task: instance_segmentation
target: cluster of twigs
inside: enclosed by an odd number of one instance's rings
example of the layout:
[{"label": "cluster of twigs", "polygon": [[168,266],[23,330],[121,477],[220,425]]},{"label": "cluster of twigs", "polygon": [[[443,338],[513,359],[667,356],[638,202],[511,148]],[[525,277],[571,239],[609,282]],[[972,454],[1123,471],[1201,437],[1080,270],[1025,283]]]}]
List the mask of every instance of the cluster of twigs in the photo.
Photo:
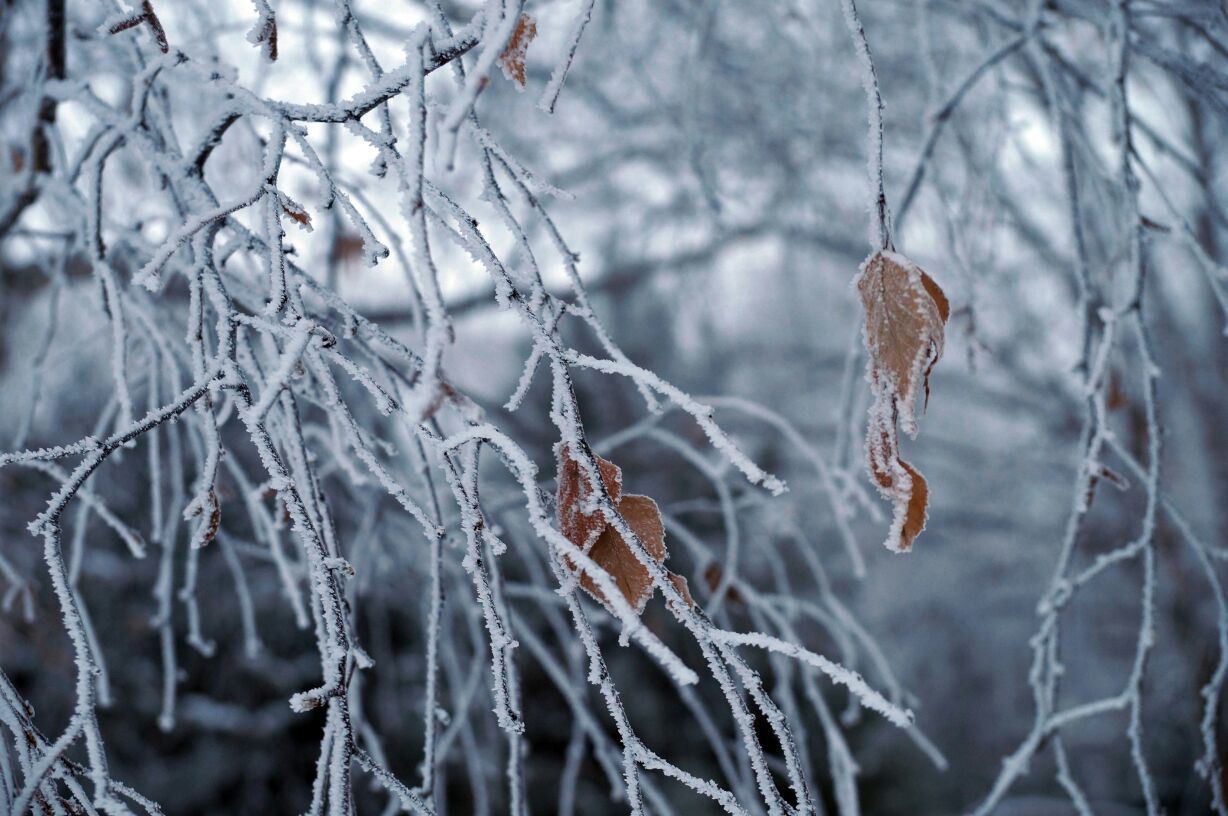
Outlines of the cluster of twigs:
[{"label": "cluster of twigs", "polygon": [[[346,0],[337,0],[337,25],[368,75],[364,89],[338,102],[301,104],[263,97],[170,40],[151,2],[132,13],[118,9],[84,44],[133,67],[125,105],[108,103],[60,60],[43,60],[34,92],[51,112],[32,123],[32,139],[50,141],[47,161],[30,165],[4,206],[0,231],[11,232],[31,213],[51,214],[67,226],[61,236],[21,238],[88,262],[108,326],[112,396],[92,435],[67,444],[0,454],[0,465],[40,469],[59,485],[29,529],[43,541],[45,564],[77,663],[76,704],[67,728],[52,740],[41,736],[18,693],[4,680],[0,717],[14,744],[0,753],[1,795],[12,813],[160,811],[112,775],[97,707],[112,704],[105,651],[79,590],[87,531],[100,522],[119,534],[134,558],[158,558],[153,627],[162,645],[162,729],[177,727],[180,637],[207,659],[217,652],[202,620],[201,563],[219,552],[234,580],[249,659],[261,655],[258,613],[269,587],[248,572],[269,563],[299,625],[315,633],[321,683],[290,698],[294,712],[326,711],[309,813],[353,813],[356,767],[386,790],[389,808],[428,814],[444,810],[446,768],[465,768],[476,813],[489,806],[489,768],[475,750],[476,720],[492,709],[504,742],[508,812],[526,813],[527,722],[539,714],[525,697],[519,662],[532,658],[567,701],[573,729],[558,807],[571,813],[582,758],[589,751],[608,780],[610,794],[635,813],[675,811],[660,781],[674,779],[731,813],[814,812],[820,805],[802,709],[817,711],[841,813],[858,813],[857,767],[821,677],[851,691],[845,726],[864,704],[904,729],[941,765],[942,759],[913,726],[903,692],[872,640],[831,591],[820,559],[800,529],[784,530],[820,590],[814,601],[795,598],[781,554],[764,554],[777,575],[775,591],[757,590],[738,573],[740,515],[725,468],[659,422],[668,408],[688,414],[722,458],[751,483],[778,494],[785,485],[753,462],[713,418],[718,404],[778,427],[814,466],[856,560],[845,504],[862,490],[832,471],[818,451],[777,414],[751,403],[702,403],[627,359],[591,307],[577,263],[542,200],[559,192],[539,180],[481,126],[475,106],[522,15],[523,0],[493,0],[456,30],[436,7],[408,38],[403,65],[384,69]],[[727,710],[714,713],[694,690],[701,674],[623,598],[610,575],[557,529],[546,478],[522,446],[448,379],[443,362],[454,334],[441,284],[440,242],[452,242],[489,276],[498,305],[516,315],[532,340],[532,350],[507,411],[519,409],[539,369],[549,381],[551,423],[594,487],[595,505],[649,572],[677,627],[669,640],[688,639]],[[700,594],[696,604],[645,549],[604,489],[571,380],[577,369],[631,381],[645,398],[649,420],[604,443],[608,448],[642,437],[678,453],[711,481],[723,512],[727,541],[717,553],[675,517],[665,523],[689,553]],[[379,563],[369,527],[383,517],[364,486],[374,486],[418,531],[396,547],[426,575],[422,698],[406,702],[422,719],[421,777],[414,785],[395,776],[363,703],[363,673],[376,670],[357,633],[364,574]],[[285,232],[313,228],[312,212],[324,212],[358,236],[368,265],[395,254],[413,286],[413,339],[403,343],[364,317],[300,261]],[[611,625],[670,678],[685,718],[711,749],[723,778],[705,779],[655,751],[638,734],[607,664],[600,630]],[[121,154],[140,163],[175,226],[153,243],[107,215],[108,166]],[[308,125],[342,128],[362,138],[376,154],[367,185],[390,185],[400,200],[399,226],[371,208],[333,155],[319,153]],[[447,169],[466,161],[478,168],[483,198],[520,252],[515,271],[499,256],[471,211],[446,188]],[[99,472],[143,466],[148,495],[139,518],[123,519],[92,486]],[[260,155],[241,173],[215,177],[209,164],[228,133],[255,135]],[[198,139],[183,139],[174,124],[178,87],[214,104]],[[269,60],[279,56],[275,9],[261,1],[250,38]],[[541,107],[552,110],[593,4],[582,9]],[[818,624],[842,650],[843,666],[803,646],[802,625]],[[288,196],[282,176],[293,165],[316,181],[317,201],[305,205]],[[561,328],[572,320],[589,329],[606,356],[584,354],[564,342]],[[60,138],[54,109],[71,104],[89,124],[83,139]],[[337,508],[336,481],[367,499],[361,527]],[[48,0],[47,35],[62,51],[66,25],[63,0]],[[609,612],[583,602],[571,571],[579,568],[600,588]],[[516,203],[550,240],[552,261],[541,260]],[[571,286],[565,294],[550,293],[542,276],[546,263],[559,264]],[[447,104],[426,91],[428,77],[441,70],[451,74]],[[848,666],[866,659],[887,692],[879,693]],[[742,647],[767,651],[773,691]],[[758,630],[734,631],[733,598]],[[14,592],[28,592],[27,581],[0,560]],[[510,580],[508,558],[532,580]],[[51,269],[54,291],[69,284]],[[83,743],[85,762],[69,758]]]}]

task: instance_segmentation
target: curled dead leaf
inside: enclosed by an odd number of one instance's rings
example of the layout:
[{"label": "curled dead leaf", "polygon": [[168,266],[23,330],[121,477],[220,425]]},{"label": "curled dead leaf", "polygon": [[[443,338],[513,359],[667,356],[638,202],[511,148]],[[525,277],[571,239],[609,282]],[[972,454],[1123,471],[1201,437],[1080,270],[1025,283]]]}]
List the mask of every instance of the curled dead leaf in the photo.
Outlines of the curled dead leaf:
[{"label": "curled dead leaf", "polygon": [[915,406],[918,390],[923,390],[928,403],[930,374],[943,351],[945,324],[950,314],[949,302],[936,282],[904,256],[884,250],[872,254],[862,265],[855,282],[865,312],[864,339],[868,354],[867,377],[875,399],[868,412],[867,455],[870,473],[881,494],[893,503],[893,523],[885,545],[895,552],[907,551],[926,524],[929,489],[925,478],[899,455],[898,424],[913,438],[917,433]]},{"label": "curled dead leaf", "polygon": [[872,475],[881,495],[892,501],[894,509],[892,528],[886,544],[888,548],[898,552],[907,551],[925,526],[927,518],[928,494],[928,483],[914,467],[898,455],[898,441],[893,424],[889,431],[882,427],[878,428],[879,441],[877,445],[871,445],[868,453]]}]

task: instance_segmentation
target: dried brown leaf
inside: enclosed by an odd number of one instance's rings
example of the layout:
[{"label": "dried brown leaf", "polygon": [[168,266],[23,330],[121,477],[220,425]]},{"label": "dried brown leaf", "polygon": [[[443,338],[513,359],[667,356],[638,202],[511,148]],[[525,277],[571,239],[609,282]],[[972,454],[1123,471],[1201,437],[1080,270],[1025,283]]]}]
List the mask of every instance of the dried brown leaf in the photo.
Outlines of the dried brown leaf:
[{"label": "dried brown leaf", "polygon": [[922,286],[934,301],[940,317],[941,321],[944,325],[948,321],[950,314],[950,306],[945,294],[935,281],[926,273],[922,270],[918,270],[920,271]]},{"label": "dried brown leaf", "polygon": [[278,33],[276,23],[274,19],[270,17],[266,41],[266,53],[270,61],[276,61],[279,55],[278,46]]},{"label": "dried brown leaf", "polygon": [[878,438],[868,444],[868,455],[871,474],[882,496],[892,501],[894,509],[892,526],[885,546],[898,553],[908,551],[916,538],[924,528],[927,520],[928,484],[922,475],[910,464],[900,457],[894,419],[888,425],[878,425],[879,415],[871,411],[871,439]]},{"label": "dried brown leaf", "polygon": [[670,581],[682,597],[684,601],[689,608],[693,608],[695,604],[694,600],[689,591],[689,587],[686,578],[670,571],[668,575]]},{"label": "dried brown leaf", "polygon": [[210,489],[204,498],[203,502],[194,502],[187,512],[194,518],[203,515],[207,515],[207,519],[197,545],[203,547],[215,539],[220,527],[221,513],[218,495],[214,489]]},{"label": "dried brown leaf", "polygon": [[525,60],[528,46],[537,34],[536,24],[532,16],[526,13],[522,13],[505,50],[499,57],[499,63],[506,78],[516,83],[520,89],[524,89],[526,85],[526,73]]},{"label": "dried brown leaf", "polygon": [[871,256],[862,266],[856,283],[865,313],[864,339],[870,357],[869,376],[874,391],[892,393],[907,432],[913,437],[917,433],[913,406],[919,385],[928,390],[928,376],[943,350],[945,322],[949,316],[949,303],[939,287],[929,276],[905,258],[895,253],[880,251]]},{"label": "dried brown leaf", "polygon": [[310,229],[311,225],[311,219],[309,214],[303,209],[296,209],[283,204],[282,208],[286,215],[303,227]]},{"label": "dried brown leaf", "polygon": [[870,473],[881,494],[893,503],[893,523],[885,545],[896,552],[907,551],[926,524],[929,486],[918,470],[900,457],[897,426],[901,421],[907,434],[916,437],[917,427],[914,407],[919,387],[929,399],[929,375],[942,354],[945,324],[950,314],[950,304],[938,284],[908,259],[893,252],[879,251],[865,261],[855,282],[865,313],[864,339],[868,354],[867,378],[875,398],[869,413],[867,452]]},{"label": "dried brown leaf", "polygon": [[928,483],[920,473],[909,463],[901,459],[899,463],[909,476],[911,489],[908,496],[904,520],[900,533],[901,541],[901,548],[905,550],[910,549],[914,540],[925,527],[927,519],[928,495]]}]

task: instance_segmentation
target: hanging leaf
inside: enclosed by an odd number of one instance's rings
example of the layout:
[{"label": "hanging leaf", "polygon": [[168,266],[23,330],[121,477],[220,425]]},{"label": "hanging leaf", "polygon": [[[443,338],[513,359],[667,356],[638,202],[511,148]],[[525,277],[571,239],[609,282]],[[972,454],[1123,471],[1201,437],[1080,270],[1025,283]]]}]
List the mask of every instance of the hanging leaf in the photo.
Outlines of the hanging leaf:
[{"label": "hanging leaf", "polygon": [[865,312],[864,339],[868,354],[867,377],[875,399],[868,412],[867,455],[870,473],[881,494],[893,503],[893,523],[885,544],[891,551],[906,552],[925,526],[929,492],[927,482],[916,469],[899,456],[897,426],[902,423],[906,433],[915,438],[918,431],[915,410],[918,389],[923,390],[928,404],[929,376],[943,351],[945,325],[950,313],[949,302],[936,282],[908,259],[894,252],[878,251],[864,261],[855,282]]},{"label": "hanging leaf", "polygon": [[522,13],[505,50],[499,57],[499,63],[504,75],[507,79],[516,83],[519,89],[523,90],[526,85],[526,72],[525,61],[528,46],[538,33],[534,19],[528,13]]},{"label": "hanging leaf", "polygon": [[942,354],[945,322],[949,316],[949,303],[938,285],[924,272],[907,259],[895,253],[879,251],[864,262],[856,283],[865,312],[864,340],[870,357],[868,376],[875,393],[888,393],[893,396],[906,432],[915,437],[917,432],[914,405],[919,384],[928,391],[928,375]]}]

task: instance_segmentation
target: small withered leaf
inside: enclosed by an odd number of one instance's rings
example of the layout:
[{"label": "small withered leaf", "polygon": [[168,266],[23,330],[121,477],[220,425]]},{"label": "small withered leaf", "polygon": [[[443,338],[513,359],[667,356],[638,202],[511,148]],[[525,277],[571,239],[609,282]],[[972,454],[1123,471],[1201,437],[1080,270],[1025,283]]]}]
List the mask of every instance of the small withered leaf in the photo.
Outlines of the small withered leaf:
[{"label": "small withered leaf", "polygon": [[216,536],[220,526],[221,513],[220,512],[220,504],[215,502],[208,521],[203,540],[205,544],[211,542]]},{"label": "small withered leaf", "polygon": [[[611,576],[627,603],[639,613],[654,593],[652,577],[646,565],[639,560],[629,543],[606,518],[595,501],[594,488],[584,470],[572,455],[570,445],[560,443],[556,450],[558,461],[557,517],[560,529],[565,537]],[[613,463],[594,455],[602,483],[614,506],[654,562],[663,564],[667,556],[664,527],[658,505],[648,496],[623,493],[621,469]],[[594,577],[584,570],[579,570],[579,585],[599,601],[609,606],[607,599]],[[671,580],[689,604],[693,603],[684,579],[671,573]],[[574,573],[579,569],[571,558],[564,557],[565,566]]]},{"label": "small withered leaf", "polygon": [[278,44],[278,29],[275,17],[269,9],[268,15],[259,17],[247,35],[247,39],[252,45],[262,46],[262,51],[266,59],[274,63],[279,57]]},{"label": "small withered leaf", "polygon": [[206,516],[205,520],[193,538],[193,547],[202,547],[214,540],[220,528],[221,512],[219,497],[216,489],[210,489],[205,495],[190,503],[185,509],[185,518],[194,518],[202,516]]},{"label": "small withered leaf", "polygon": [[522,13],[505,50],[499,57],[499,63],[505,77],[515,83],[522,91],[526,85],[526,76],[525,59],[528,46],[537,34],[536,24],[532,16],[526,13]]},{"label": "small withered leaf", "polygon": [[258,42],[263,43],[265,47],[264,50],[265,55],[270,62],[275,62],[278,58],[279,54],[278,47],[278,31],[275,18],[270,16],[265,23],[259,38]]},{"label": "small withered leaf", "polygon": [[872,254],[862,265],[855,282],[865,312],[864,339],[868,354],[867,375],[875,399],[869,410],[866,450],[870,474],[882,495],[893,503],[893,523],[885,544],[892,551],[907,552],[926,524],[929,488],[924,476],[900,456],[897,427],[901,421],[908,435],[917,436],[915,404],[919,388],[928,404],[930,373],[943,352],[945,324],[950,315],[950,304],[937,282],[904,256],[884,250]]},{"label": "small withered leaf", "polygon": [[668,576],[670,581],[682,597],[687,607],[692,608],[696,605],[689,591],[689,587],[686,578],[676,573],[669,572]]}]

